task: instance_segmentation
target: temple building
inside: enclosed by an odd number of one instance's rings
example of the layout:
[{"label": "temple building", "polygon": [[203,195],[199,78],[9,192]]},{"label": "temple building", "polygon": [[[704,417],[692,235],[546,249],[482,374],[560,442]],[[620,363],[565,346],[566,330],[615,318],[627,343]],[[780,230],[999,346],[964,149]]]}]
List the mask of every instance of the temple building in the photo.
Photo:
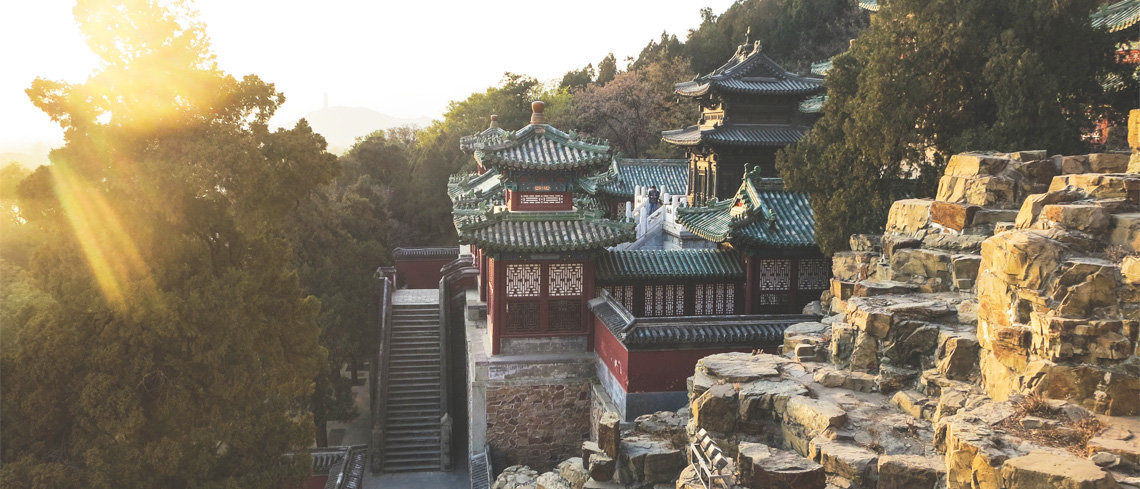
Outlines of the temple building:
[{"label": "temple building", "polygon": [[487,304],[492,354],[497,354],[515,338],[539,335],[585,343],[590,333],[585,300],[593,297],[593,253],[634,238],[633,227],[628,223],[608,219],[600,209],[585,209],[575,205],[580,178],[593,175],[605,169],[613,158],[608,144],[598,141],[587,141],[544,124],[543,102],[534,102],[531,124],[502,138],[496,131],[490,137],[478,136],[470,148],[483,174],[477,176],[475,188],[488,184],[496,173],[499,181],[488,190],[501,190],[501,200],[497,194],[477,208],[456,209],[454,216],[459,242],[473,247],[481,270],[480,280]]},{"label": "temple building", "polygon": [[765,177],[776,177],[775,154],[781,148],[800,140],[818,113],[802,112],[799,107],[805,100],[824,91],[823,79],[788,73],[763,52],[759,43],[746,40],[729,60],[711,73],[676,85],[677,95],[694,99],[700,105],[702,116],[698,124],[681,129],[663,132],[663,140],[685,148],[689,161],[687,198],[690,204],[700,204],[712,199],[731,198],[743,180],[745,164],[756,166]]}]

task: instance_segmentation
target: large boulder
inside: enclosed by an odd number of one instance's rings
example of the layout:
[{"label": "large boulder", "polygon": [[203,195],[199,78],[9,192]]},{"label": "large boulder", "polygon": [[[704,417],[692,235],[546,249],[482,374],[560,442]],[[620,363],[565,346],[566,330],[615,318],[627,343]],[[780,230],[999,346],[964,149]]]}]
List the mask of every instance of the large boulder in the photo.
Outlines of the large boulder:
[{"label": "large boulder", "polygon": [[881,455],[878,460],[878,489],[938,489],[946,478],[945,461],[936,458],[919,455]]},{"label": "large boulder", "polygon": [[1002,465],[1001,472],[1002,489],[1034,489],[1043,488],[1066,489],[1116,489],[1120,487],[1112,476],[1089,460],[1069,455],[1063,455],[1047,452],[1034,452],[1027,455],[1008,460]]},{"label": "large boulder", "polygon": [[738,451],[737,466],[740,476],[738,483],[751,489],[824,489],[826,485],[826,476],[822,466],[815,462],[792,452],[774,449],[762,444],[745,442],[740,444]]},{"label": "large boulder", "polygon": [[731,384],[717,384],[710,388],[691,403],[693,419],[696,426],[711,431],[726,433],[734,431],[739,420],[740,410],[740,404],[738,400],[737,391]]}]

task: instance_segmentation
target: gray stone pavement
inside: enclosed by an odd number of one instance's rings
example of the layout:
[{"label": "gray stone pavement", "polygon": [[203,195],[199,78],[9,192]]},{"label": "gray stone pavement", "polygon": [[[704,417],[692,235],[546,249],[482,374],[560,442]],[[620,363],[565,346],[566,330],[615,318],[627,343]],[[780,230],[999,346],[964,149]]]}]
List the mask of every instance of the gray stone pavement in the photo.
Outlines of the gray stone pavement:
[{"label": "gray stone pavement", "polygon": [[[466,457],[456,460],[456,467],[450,472],[430,472],[385,474],[375,475],[366,469],[363,484],[363,489],[465,489],[470,487]],[[332,422],[328,423],[330,445],[368,445],[372,425],[369,416],[369,406],[367,376],[367,371],[362,371],[360,377],[365,379],[364,385],[353,387],[354,402],[357,408],[357,417],[348,423]]]}]

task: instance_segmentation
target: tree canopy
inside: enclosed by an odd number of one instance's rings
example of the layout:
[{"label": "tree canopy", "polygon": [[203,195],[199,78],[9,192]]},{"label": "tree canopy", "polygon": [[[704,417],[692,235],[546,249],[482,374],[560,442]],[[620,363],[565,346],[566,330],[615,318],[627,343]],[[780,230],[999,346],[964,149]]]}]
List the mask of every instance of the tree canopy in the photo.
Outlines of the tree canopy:
[{"label": "tree canopy", "polygon": [[216,68],[203,28],[189,11],[146,0],[82,0],[73,11],[90,47],[102,60],[101,68],[83,84],[36,80],[27,92],[34,102],[65,129],[65,145],[51,153],[51,163],[24,179],[18,188],[20,225],[41,233],[27,259],[9,263],[10,247],[3,245],[3,315],[0,366],[4,372],[0,417],[0,478],[5,487],[279,487],[296,482],[308,470],[306,457],[282,457],[312,442],[312,420],[305,407],[324,354],[318,343],[318,300],[303,296],[281,224],[314,187],[335,176],[335,157],[325,152],[325,141],[302,122],[290,129],[269,130],[266,123],[285,98],[255,75],[238,80]]},{"label": "tree canopy", "polygon": [[[892,0],[884,5],[847,53],[837,57],[827,79],[828,97],[822,116],[805,138],[778,159],[778,167],[787,184],[811,195],[820,245],[827,252],[843,249],[849,233],[879,231],[891,202],[905,194],[924,195],[933,192],[940,171],[951,154],[971,150],[1047,149],[1052,153],[1072,153],[1084,149],[1081,137],[1115,95],[1104,92],[1099,81],[1114,70],[1112,46],[1104,32],[1093,30],[1087,19],[1096,2],[1089,0],[1025,0],[1007,1]],[[854,207],[867,212],[852,213]]]}]

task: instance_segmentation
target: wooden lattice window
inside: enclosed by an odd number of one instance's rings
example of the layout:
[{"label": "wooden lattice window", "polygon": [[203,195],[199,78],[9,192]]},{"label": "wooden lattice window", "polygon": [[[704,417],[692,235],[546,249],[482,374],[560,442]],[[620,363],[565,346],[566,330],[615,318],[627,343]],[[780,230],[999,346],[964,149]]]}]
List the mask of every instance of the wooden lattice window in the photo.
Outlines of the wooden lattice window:
[{"label": "wooden lattice window", "polygon": [[583,288],[583,264],[549,264],[548,291],[549,296],[556,297],[581,296]]},{"label": "wooden lattice window", "polygon": [[694,315],[707,315],[711,313],[711,303],[708,298],[710,294],[706,292],[708,285],[706,284],[696,284],[694,288]]},{"label": "wooden lattice window", "polygon": [[534,301],[527,301],[523,302],[508,302],[506,305],[506,332],[515,334],[522,333],[532,333],[541,331],[541,303]]},{"label": "wooden lattice window", "polygon": [[789,303],[789,298],[787,295],[779,294],[760,294],[758,302],[761,305],[780,305],[784,304]]},{"label": "wooden lattice window", "polygon": [[583,327],[581,300],[577,299],[571,300],[553,300],[549,302],[549,331],[554,332],[574,332],[581,331]]},{"label": "wooden lattice window", "polygon": [[827,259],[823,258],[800,259],[798,270],[798,288],[801,290],[823,290],[829,288],[829,268]]},{"label": "wooden lattice window", "polygon": [[604,288],[610,295],[628,311],[633,312],[634,296],[634,287],[631,285],[620,285],[618,286],[610,286]]},{"label": "wooden lattice window", "polygon": [[506,267],[506,295],[509,297],[539,297],[541,294],[541,277],[542,265],[538,264],[508,264]]},{"label": "wooden lattice window", "polygon": [[733,314],[735,311],[735,285],[730,283],[717,284],[717,299],[716,308],[718,314]]},{"label": "wooden lattice window", "polygon": [[684,286],[680,285],[665,285],[665,305],[664,307],[665,315],[674,316],[680,316],[684,315]]},{"label": "wooden lattice window", "polygon": [[757,285],[759,290],[770,291],[785,291],[790,290],[791,280],[791,261],[786,259],[761,259],[758,264],[758,281]]}]

